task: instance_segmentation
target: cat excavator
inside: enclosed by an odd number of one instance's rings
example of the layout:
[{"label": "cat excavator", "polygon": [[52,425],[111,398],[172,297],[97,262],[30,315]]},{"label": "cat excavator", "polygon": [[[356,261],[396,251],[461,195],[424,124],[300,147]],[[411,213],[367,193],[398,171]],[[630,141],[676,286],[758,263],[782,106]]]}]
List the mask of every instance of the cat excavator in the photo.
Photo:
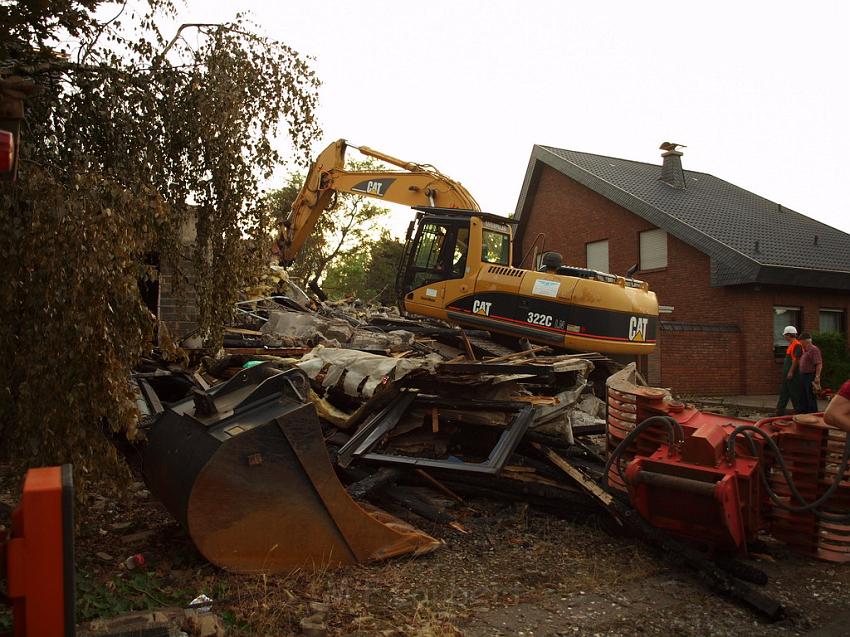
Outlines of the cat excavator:
[{"label": "cat excavator", "polygon": [[[649,354],[655,349],[658,314],[657,298],[646,282],[589,269],[563,266],[557,253],[545,253],[541,271],[514,268],[512,219],[482,211],[474,198],[465,188],[430,165],[407,162],[367,147],[350,146],[344,139],[330,144],[315,160],[285,222],[279,242],[284,266],[292,263],[322,214],[331,209],[338,193],[349,193],[409,206],[418,212],[409,227],[396,285],[401,309],[410,314],[442,319],[458,326],[488,331],[562,349],[631,356]],[[394,170],[346,170],[345,163],[346,148],[356,148],[363,154],[394,166]]]}]

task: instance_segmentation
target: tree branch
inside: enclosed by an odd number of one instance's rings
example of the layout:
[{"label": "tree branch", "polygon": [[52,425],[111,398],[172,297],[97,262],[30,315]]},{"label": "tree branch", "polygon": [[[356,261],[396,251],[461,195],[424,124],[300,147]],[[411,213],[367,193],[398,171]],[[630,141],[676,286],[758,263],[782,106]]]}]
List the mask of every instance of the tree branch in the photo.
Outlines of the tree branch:
[{"label": "tree branch", "polygon": [[224,25],[217,23],[185,23],[180,25],[172,39],[163,50],[153,61],[152,68],[157,68],[166,54],[180,37],[183,30],[186,28],[194,27],[199,29],[207,27],[213,27],[224,28]]}]

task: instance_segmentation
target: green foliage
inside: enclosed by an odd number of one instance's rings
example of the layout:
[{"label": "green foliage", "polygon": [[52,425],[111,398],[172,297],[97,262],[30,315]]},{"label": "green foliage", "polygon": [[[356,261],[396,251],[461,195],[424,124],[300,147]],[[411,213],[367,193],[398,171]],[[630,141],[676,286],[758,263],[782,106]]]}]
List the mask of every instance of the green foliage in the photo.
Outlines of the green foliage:
[{"label": "green foliage", "polygon": [[[357,256],[369,247],[377,235],[380,219],[389,213],[388,209],[374,204],[370,198],[349,193],[339,193],[335,202],[320,216],[312,234],[303,245],[295,261],[288,269],[290,276],[304,287],[325,277],[339,264],[351,260],[354,264],[359,258],[362,263],[365,257]],[[287,216],[304,181],[303,174],[293,174],[284,188],[271,192],[266,199],[266,204],[273,211],[273,215],[279,227]],[[345,168],[350,171],[364,171],[379,170],[383,166],[372,160],[360,161],[349,161]]]},{"label": "green foliage", "polygon": [[347,296],[353,296],[365,301],[375,301],[389,306],[396,303],[395,283],[404,244],[393,238],[385,229],[378,238],[365,244],[360,248],[338,259],[329,270],[323,284],[323,288],[333,298],[343,298]]},{"label": "green foliage", "polygon": [[322,288],[332,300],[342,299],[348,297],[358,297],[364,300],[368,299],[366,288],[366,281],[370,257],[370,245],[362,245],[349,252],[342,257],[333,262],[329,268],[322,283]]},{"label": "green foliage", "polygon": [[826,332],[813,334],[813,343],[821,349],[823,360],[823,368],[821,376],[822,386],[837,390],[845,381],[850,380],[850,351],[848,351],[846,336],[838,332]]},{"label": "green foliage", "polygon": [[151,571],[135,570],[112,578],[105,582],[100,582],[86,572],[80,573],[77,579],[77,620],[81,622],[107,618],[133,611],[151,610],[171,606],[183,606],[198,594],[189,588],[177,588],[163,577]]},{"label": "green foliage", "polygon": [[[0,184],[0,377],[0,435],[3,451],[22,464],[75,462],[77,478],[117,463],[98,429],[103,422],[132,436],[136,414],[127,376],[139,356],[149,347],[154,324],[139,295],[139,282],[157,275],[143,264],[151,252],[172,260],[178,252],[181,227],[195,221],[198,236],[193,250],[203,334],[215,344],[241,286],[254,280],[267,259],[269,211],[262,203],[260,184],[281,160],[269,142],[283,126],[293,147],[304,159],[319,130],[314,118],[319,82],[303,58],[289,47],[257,35],[241,15],[228,24],[203,27],[195,38],[174,40],[160,32],[156,22],[174,17],[170,1],[123,7],[126,29],[117,18],[100,24],[92,14],[98,3],[65,1],[56,3],[8,3],[0,7],[0,21],[15,36],[1,49],[0,78],[14,74],[32,79],[39,91],[27,100],[18,182]],[[65,43],[49,50],[45,41]]]}]

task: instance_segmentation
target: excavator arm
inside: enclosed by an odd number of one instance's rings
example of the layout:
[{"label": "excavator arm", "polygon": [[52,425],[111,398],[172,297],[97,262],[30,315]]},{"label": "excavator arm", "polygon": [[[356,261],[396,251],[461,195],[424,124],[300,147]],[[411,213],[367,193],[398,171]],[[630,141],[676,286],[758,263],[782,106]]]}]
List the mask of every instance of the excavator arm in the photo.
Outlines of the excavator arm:
[{"label": "excavator arm", "polygon": [[[337,193],[349,193],[366,196],[408,206],[435,206],[479,211],[480,207],[472,195],[459,183],[444,175],[431,165],[407,162],[369,148],[349,145],[345,140],[337,140],[328,146],[318,157],[310,169],[282,230],[280,240],[283,264],[288,265],[292,263],[306,240],[312,233],[321,215],[332,206]],[[345,170],[345,154],[348,147],[355,148],[365,155],[395,166],[399,170]]]}]

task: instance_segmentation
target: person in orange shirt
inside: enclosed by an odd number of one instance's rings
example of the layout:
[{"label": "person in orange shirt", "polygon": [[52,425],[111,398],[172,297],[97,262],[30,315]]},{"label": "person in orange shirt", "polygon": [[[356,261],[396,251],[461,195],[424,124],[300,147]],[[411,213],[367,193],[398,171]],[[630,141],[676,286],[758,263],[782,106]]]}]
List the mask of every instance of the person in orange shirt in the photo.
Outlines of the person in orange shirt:
[{"label": "person in orange shirt", "polygon": [[786,326],[783,331],[783,336],[789,344],[787,348],[782,371],[782,381],[776,411],[777,416],[785,415],[785,411],[789,398],[796,413],[803,413],[804,408],[802,387],[799,369],[799,362],[803,352],[802,344],[797,338],[797,329],[793,326]]}]

